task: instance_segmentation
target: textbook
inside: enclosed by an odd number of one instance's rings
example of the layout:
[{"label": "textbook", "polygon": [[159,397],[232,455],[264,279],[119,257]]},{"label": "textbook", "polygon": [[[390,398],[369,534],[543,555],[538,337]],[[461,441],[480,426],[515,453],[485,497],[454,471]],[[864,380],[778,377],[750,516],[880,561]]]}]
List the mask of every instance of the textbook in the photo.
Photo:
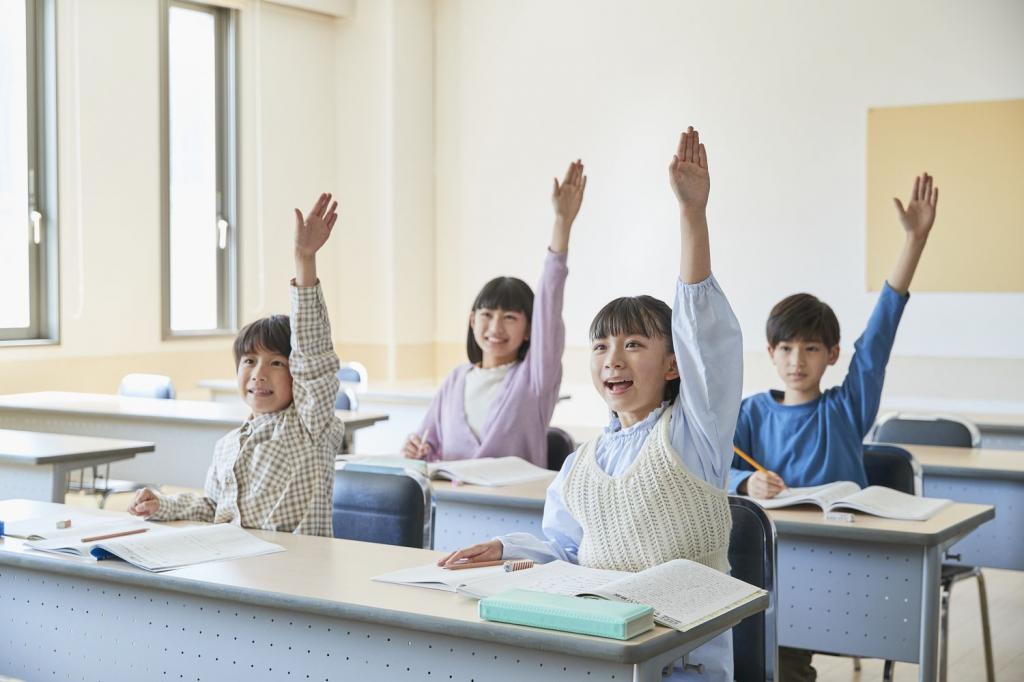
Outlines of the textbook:
[{"label": "textbook", "polygon": [[839,481],[825,485],[788,488],[774,498],[768,499],[749,498],[767,510],[803,504],[815,504],[826,513],[837,510],[849,509],[881,517],[899,520],[928,520],[942,509],[952,504],[952,500],[940,498],[928,498],[911,495],[883,486],[871,486],[861,489],[856,483],[848,481]]},{"label": "textbook", "polygon": [[128,522],[110,522],[67,529],[51,535],[48,539],[25,542],[27,547],[40,551],[93,560],[117,558],[149,571],[160,572],[203,563],[261,555],[285,551],[281,546],[258,539],[239,527],[229,524],[216,524],[182,527],[168,527],[142,521]]},{"label": "textbook", "polygon": [[653,609],[649,606],[605,600],[553,594],[528,590],[514,589],[480,600],[478,609],[481,619],[486,620],[626,640],[654,628]]},{"label": "textbook", "polygon": [[759,598],[765,591],[706,566],[688,560],[678,559],[636,573],[584,567],[561,561],[537,565],[530,569],[511,572],[504,571],[501,566],[450,571],[432,565],[403,570],[375,577],[377,581],[398,583],[458,592],[477,599],[484,599],[514,589],[570,596],[583,596],[651,606],[654,610],[654,622],[685,632],[729,609]]},{"label": "textbook", "polygon": [[552,476],[553,472],[535,465],[519,457],[510,456],[495,458],[483,458],[430,462],[394,456],[359,455],[338,457],[339,461],[360,467],[400,467],[419,472],[430,479],[447,479],[467,484],[493,487],[517,484],[546,478]]}]

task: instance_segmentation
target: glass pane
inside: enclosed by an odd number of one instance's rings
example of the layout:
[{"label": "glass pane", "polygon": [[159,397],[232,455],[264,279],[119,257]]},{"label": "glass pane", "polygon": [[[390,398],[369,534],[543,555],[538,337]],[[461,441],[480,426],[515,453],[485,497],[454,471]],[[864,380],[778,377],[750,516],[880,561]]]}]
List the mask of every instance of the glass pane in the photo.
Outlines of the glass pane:
[{"label": "glass pane", "polygon": [[28,160],[27,95],[26,0],[0,0],[0,116],[0,293],[0,328],[28,328],[31,321],[29,265]]},{"label": "glass pane", "polygon": [[170,322],[172,330],[212,330],[218,327],[218,302],[216,209],[217,134],[216,125],[216,26],[213,13],[171,6],[168,20],[170,204]]}]

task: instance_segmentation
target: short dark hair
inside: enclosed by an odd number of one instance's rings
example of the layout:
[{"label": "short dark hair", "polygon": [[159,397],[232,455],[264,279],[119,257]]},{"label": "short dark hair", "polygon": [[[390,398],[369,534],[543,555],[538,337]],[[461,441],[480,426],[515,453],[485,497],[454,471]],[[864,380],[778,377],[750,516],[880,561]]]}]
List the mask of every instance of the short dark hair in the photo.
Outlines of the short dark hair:
[{"label": "short dark hair", "polygon": [[840,328],[838,320],[832,308],[812,294],[806,293],[798,293],[785,298],[775,305],[769,315],[766,325],[766,334],[769,346],[774,348],[778,343],[792,340],[819,341],[830,349],[840,343]]},{"label": "short dark hair", "polygon": [[[669,353],[674,353],[672,337],[672,310],[665,302],[648,295],[631,297],[622,297],[612,300],[599,311],[591,323],[589,334],[591,341],[612,336],[636,334],[654,339],[659,338],[664,339]],[[680,379],[676,378],[666,383],[663,400],[673,401],[679,395]]]},{"label": "short dark hair", "polygon": [[277,314],[254,321],[242,328],[236,337],[233,346],[236,369],[242,357],[259,349],[279,354],[289,358],[291,350],[291,333],[289,316]]},{"label": "short dark hair", "polygon": [[[486,283],[474,300],[470,311],[474,312],[482,308],[524,313],[528,326],[531,322],[534,298],[533,290],[523,280],[513,277],[497,277]],[[483,353],[474,336],[472,324],[468,325],[466,349],[469,361],[474,364],[482,363]],[[530,345],[528,338],[521,345],[518,350],[517,360],[524,360]]]}]

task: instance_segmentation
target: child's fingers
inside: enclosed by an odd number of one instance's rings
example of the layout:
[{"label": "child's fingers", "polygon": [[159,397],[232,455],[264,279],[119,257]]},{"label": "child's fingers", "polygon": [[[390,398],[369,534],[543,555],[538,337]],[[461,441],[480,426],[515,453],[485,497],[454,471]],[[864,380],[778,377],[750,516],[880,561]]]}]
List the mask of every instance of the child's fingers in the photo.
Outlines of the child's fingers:
[{"label": "child's fingers", "polygon": [[899,198],[894,197],[893,200],[895,205],[897,209],[901,215],[905,213],[905,210],[903,205]]},{"label": "child's fingers", "polygon": [[294,210],[296,219],[296,225],[297,229],[301,228],[304,224],[304,217],[299,209],[295,208]]},{"label": "child's fingers", "polygon": [[939,194],[939,188],[935,187],[933,190],[932,195],[930,202],[934,209],[937,205]]},{"label": "child's fingers", "polygon": [[587,176],[583,174],[580,190],[580,195],[582,196],[585,190],[585,189],[587,182]]},{"label": "child's fingers", "polygon": [[455,552],[451,552],[442,558],[437,561],[437,566],[442,566],[452,557]]},{"label": "child's fingers", "polygon": [[918,200],[920,197],[920,193],[921,177],[919,176],[915,178],[915,181],[911,199],[914,200]]},{"label": "child's fingers", "polygon": [[702,142],[699,146],[699,164],[701,168],[707,169],[708,165],[705,147]]},{"label": "child's fingers", "polygon": [[305,218],[310,221],[314,217],[318,217],[321,213],[323,204],[327,201],[327,195],[325,194],[321,194]]},{"label": "child's fingers", "polygon": [[700,143],[699,138],[699,133],[698,129],[693,131],[691,146],[691,161],[695,163],[699,162],[699,147]]}]

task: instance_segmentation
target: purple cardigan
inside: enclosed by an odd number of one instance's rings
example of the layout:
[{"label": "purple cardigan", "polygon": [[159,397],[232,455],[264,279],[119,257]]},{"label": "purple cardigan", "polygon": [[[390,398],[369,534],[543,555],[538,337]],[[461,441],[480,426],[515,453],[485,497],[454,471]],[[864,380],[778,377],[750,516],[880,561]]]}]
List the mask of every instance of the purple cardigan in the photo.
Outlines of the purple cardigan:
[{"label": "purple cardigan", "polygon": [[420,434],[430,427],[428,438],[435,459],[453,460],[485,457],[518,456],[544,468],[547,464],[547,431],[558,397],[562,375],[561,361],[565,343],[565,331],[562,316],[564,286],[567,275],[566,254],[557,254],[548,250],[541,281],[535,293],[530,330],[530,347],[524,359],[513,366],[505,377],[500,392],[491,405],[479,441],[468,425],[465,409],[465,378],[472,366],[468,362],[457,367],[448,375],[435,396],[421,425]]}]

